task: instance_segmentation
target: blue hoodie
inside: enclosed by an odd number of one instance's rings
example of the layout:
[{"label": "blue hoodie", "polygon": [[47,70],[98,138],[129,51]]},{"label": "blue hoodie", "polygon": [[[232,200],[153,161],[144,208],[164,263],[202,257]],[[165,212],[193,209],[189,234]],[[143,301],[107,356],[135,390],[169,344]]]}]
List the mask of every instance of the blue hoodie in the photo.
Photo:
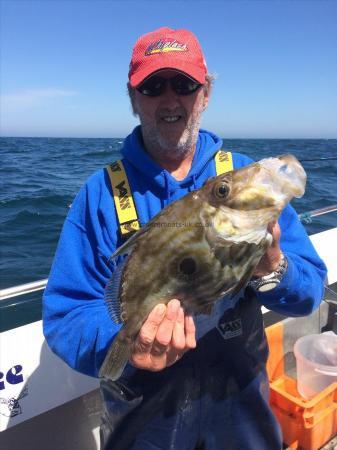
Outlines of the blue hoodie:
[{"label": "blue hoodie", "polygon": [[[96,377],[112,340],[120,328],[111,318],[104,297],[104,289],[121,257],[110,263],[109,257],[121,243],[109,177],[103,168],[90,177],[75,198],[64,224],[44,296],[43,309],[44,332],[50,348],[76,370]],[[184,180],[178,181],[151,159],[142,146],[141,131],[138,126],[126,139],[122,150],[123,160],[133,194],[140,223],[145,224],[164,207],[195,189],[200,188],[209,177],[216,175],[214,155],[223,146],[220,138],[205,130],[200,130],[195,154],[190,172]],[[310,314],[319,304],[323,294],[323,284],[326,274],[325,266],[318,256],[292,207],[288,206],[283,211],[279,220],[282,232],[281,247],[288,260],[288,270],[279,286],[268,293],[256,293],[260,302],[268,308],[280,313],[293,316]],[[196,317],[198,338],[216,324],[220,314],[238,300],[238,295],[230,301],[226,299],[218,302],[212,317]],[[233,153],[233,164],[235,169],[249,164],[252,160],[241,154]]]}]

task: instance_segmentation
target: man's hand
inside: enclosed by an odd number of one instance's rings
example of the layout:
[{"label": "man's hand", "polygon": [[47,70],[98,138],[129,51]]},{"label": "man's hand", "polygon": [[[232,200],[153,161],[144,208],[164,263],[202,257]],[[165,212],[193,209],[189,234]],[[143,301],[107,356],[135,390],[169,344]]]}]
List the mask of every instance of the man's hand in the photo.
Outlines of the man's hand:
[{"label": "man's hand", "polygon": [[253,277],[261,277],[267,275],[271,273],[277,269],[281,260],[281,254],[280,243],[281,231],[278,222],[271,222],[268,226],[268,231],[272,234],[273,240],[271,245],[261,259],[258,264],[254,272]]},{"label": "man's hand", "polygon": [[173,299],[167,305],[159,304],[152,310],[142,327],[136,339],[131,356],[130,361],[135,367],[152,371],[159,371],[175,363],[188,350],[196,347],[195,328],[194,322],[192,316],[185,316],[179,300]]}]

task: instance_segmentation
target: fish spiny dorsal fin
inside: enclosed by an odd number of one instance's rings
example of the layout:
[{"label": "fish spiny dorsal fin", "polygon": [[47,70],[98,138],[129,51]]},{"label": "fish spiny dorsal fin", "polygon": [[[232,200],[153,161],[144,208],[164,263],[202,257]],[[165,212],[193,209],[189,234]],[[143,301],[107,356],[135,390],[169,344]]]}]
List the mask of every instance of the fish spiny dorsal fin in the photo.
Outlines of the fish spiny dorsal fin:
[{"label": "fish spiny dorsal fin", "polygon": [[[111,260],[120,255],[126,254],[130,254],[140,239],[141,239],[154,228],[158,227],[161,221],[166,221],[166,218],[170,213],[175,206],[175,204],[179,202],[179,200],[174,202],[167,206],[154,216],[150,221],[134,234],[124,243],[111,255],[109,259]],[[194,192],[190,192],[187,196],[192,196]]]},{"label": "fish spiny dorsal fin", "polygon": [[142,238],[154,227],[157,222],[159,222],[161,217],[166,215],[172,206],[172,204],[168,206],[163,210],[162,210],[150,220],[150,221],[134,234],[124,243],[111,255],[109,259],[112,260],[116,257],[120,255],[126,254],[130,254],[136,245],[138,241]]},{"label": "fish spiny dorsal fin", "polygon": [[120,255],[126,254],[130,254],[135,246],[139,238],[143,236],[150,228],[148,223],[147,225],[142,228],[137,232],[133,235],[124,243],[110,256],[109,260],[113,260],[116,257]]},{"label": "fish spiny dorsal fin", "polygon": [[107,305],[110,316],[115,323],[118,324],[122,323],[125,319],[125,313],[123,310],[123,306],[119,300],[120,296],[120,288],[124,267],[126,263],[126,260],[120,264],[115,266],[115,269],[111,277],[106,286],[104,295],[104,299]]}]

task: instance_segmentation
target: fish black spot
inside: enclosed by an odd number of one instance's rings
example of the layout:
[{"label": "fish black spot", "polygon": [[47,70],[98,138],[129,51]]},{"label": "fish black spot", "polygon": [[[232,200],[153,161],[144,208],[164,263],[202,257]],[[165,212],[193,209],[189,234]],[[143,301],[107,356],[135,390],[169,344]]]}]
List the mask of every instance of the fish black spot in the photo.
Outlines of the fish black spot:
[{"label": "fish black spot", "polygon": [[180,272],[181,272],[186,275],[192,275],[196,272],[197,268],[197,267],[196,263],[194,259],[187,257],[189,258],[185,258],[180,262],[179,267]]}]

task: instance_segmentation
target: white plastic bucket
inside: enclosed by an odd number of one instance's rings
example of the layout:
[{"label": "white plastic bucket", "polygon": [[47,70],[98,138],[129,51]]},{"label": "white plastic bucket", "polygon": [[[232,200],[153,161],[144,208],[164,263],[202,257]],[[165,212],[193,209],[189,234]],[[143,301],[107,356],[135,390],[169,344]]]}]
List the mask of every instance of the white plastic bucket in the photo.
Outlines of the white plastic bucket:
[{"label": "white plastic bucket", "polygon": [[297,389],[301,396],[307,399],[310,399],[323,390],[332,383],[337,382],[337,334],[329,333],[307,335],[302,337],[297,340],[294,346],[294,353],[296,358],[297,376]]}]

